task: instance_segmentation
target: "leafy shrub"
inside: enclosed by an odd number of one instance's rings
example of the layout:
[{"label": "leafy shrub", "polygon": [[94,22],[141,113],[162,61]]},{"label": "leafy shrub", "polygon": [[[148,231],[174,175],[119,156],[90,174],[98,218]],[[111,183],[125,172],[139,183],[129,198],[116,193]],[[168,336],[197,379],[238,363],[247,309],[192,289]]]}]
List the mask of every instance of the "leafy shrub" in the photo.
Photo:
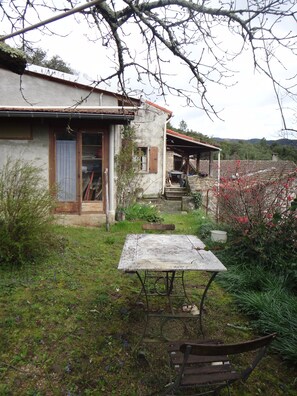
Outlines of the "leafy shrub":
[{"label": "leafy shrub", "polygon": [[0,173],[0,263],[5,263],[18,265],[33,260],[38,256],[45,253],[48,248],[53,245],[55,238],[52,229],[52,211],[54,207],[54,200],[51,193],[44,184],[42,179],[41,170],[33,165],[31,162],[26,162],[20,159],[13,161],[9,158],[4,165]]},{"label": "leafy shrub", "polygon": [[192,192],[192,197],[193,197],[195,209],[199,209],[201,207],[202,203],[202,196],[201,192],[194,192],[193,194]]},{"label": "leafy shrub", "polygon": [[294,188],[294,175],[284,172],[280,174],[254,174],[223,181],[220,187],[218,198],[221,220],[227,223],[232,229],[236,237],[233,242],[234,250],[237,254],[241,253],[244,258],[253,262],[260,262],[267,267],[283,273],[289,270],[296,271],[297,240],[297,229],[296,225],[297,211],[297,203],[291,193]]},{"label": "leafy shrub", "polygon": [[155,205],[149,204],[144,204],[136,203],[132,205],[125,209],[126,220],[144,220],[150,222],[161,222],[164,220],[163,219],[160,215],[158,210]]}]

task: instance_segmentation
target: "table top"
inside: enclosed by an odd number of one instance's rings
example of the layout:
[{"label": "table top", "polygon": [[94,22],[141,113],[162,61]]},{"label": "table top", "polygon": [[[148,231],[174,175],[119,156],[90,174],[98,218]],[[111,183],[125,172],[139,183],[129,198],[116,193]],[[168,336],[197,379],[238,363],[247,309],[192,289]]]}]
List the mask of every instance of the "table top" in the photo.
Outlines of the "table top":
[{"label": "table top", "polygon": [[205,246],[202,241],[193,235],[174,235],[152,234],[129,234],[126,238],[119,264],[117,269],[127,272],[135,272],[144,270],[159,271],[206,271],[217,272],[226,271],[225,267],[217,257],[210,251],[204,250]]}]

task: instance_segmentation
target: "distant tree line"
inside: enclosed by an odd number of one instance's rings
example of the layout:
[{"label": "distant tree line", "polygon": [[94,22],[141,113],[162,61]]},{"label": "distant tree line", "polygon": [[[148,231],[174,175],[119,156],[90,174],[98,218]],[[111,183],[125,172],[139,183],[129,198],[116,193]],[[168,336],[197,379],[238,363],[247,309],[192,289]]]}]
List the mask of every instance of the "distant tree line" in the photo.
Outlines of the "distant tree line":
[{"label": "distant tree line", "polygon": [[75,74],[75,72],[60,56],[56,55],[53,56],[49,58],[47,58],[47,51],[40,48],[34,48],[26,47],[24,50],[26,57],[28,63],[40,66],[70,74]]},{"label": "distant tree line", "polygon": [[253,141],[245,140],[217,140],[201,133],[188,129],[186,122],[182,120],[179,125],[179,128],[175,128],[169,122],[168,128],[172,130],[176,131],[195,138],[201,141],[219,146],[222,149],[221,154],[221,159],[228,160],[236,159],[247,160],[272,160],[273,155],[277,155],[280,160],[288,160],[297,163],[297,145],[289,144],[292,141],[288,140],[288,144],[281,143],[281,144],[276,141],[268,141],[264,138],[260,140]]}]

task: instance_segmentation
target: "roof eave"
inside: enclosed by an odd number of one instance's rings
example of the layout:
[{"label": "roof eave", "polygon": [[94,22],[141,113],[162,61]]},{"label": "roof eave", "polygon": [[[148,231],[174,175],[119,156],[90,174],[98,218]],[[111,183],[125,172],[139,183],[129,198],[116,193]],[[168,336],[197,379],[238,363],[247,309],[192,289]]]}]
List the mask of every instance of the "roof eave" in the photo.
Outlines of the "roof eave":
[{"label": "roof eave", "polygon": [[58,112],[60,111],[52,112],[40,111],[36,112],[32,111],[20,111],[7,110],[3,111],[0,111],[0,118],[36,118],[69,119],[87,119],[117,121],[117,122],[122,121],[126,121],[124,122],[130,121],[134,119],[134,114],[104,114],[92,113],[70,112]]},{"label": "roof eave", "polygon": [[[182,135],[173,131],[167,130],[166,133],[172,137],[187,142],[187,143],[192,145],[193,148],[198,146],[199,147],[207,149],[210,151],[221,151],[221,148],[205,143],[198,141],[197,141],[194,139],[187,138],[187,136],[186,135]],[[169,147],[171,146],[169,145],[168,145]]]}]

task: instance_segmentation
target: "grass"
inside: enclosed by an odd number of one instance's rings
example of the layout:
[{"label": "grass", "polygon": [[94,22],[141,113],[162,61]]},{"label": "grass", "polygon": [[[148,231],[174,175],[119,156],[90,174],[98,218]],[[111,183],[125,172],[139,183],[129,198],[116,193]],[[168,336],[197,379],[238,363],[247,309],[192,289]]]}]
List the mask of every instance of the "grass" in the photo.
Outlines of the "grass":
[{"label": "grass", "polygon": [[[119,273],[117,268],[126,233],[141,233],[141,222],[130,223],[125,221],[112,226],[109,233],[103,228],[83,228],[57,227],[56,231],[60,234],[65,246],[45,260],[26,268],[0,269],[0,395],[50,396],[57,395],[77,396],[97,395],[145,396],[162,388],[170,379],[166,351],[166,343],[146,344],[135,354],[134,349],[140,335],[143,322],[142,309],[134,304],[140,289],[136,277]],[[247,318],[238,311],[233,299],[215,282],[209,292],[206,307],[206,323],[207,336],[224,338],[228,342],[251,338],[253,334]],[[296,391],[296,372],[276,355],[270,354],[261,363],[261,367],[245,385],[239,385],[233,393],[239,395],[294,395]],[[199,226],[205,220],[195,215],[164,215],[164,221],[176,224],[175,233],[196,234]],[[203,280],[191,277],[186,281],[192,286],[191,293],[198,296],[200,292],[199,285]]]},{"label": "grass", "polygon": [[273,271],[269,271],[258,264],[243,265],[243,263],[229,264],[227,272],[220,275],[217,279],[227,292],[233,295],[234,299],[241,311],[247,314],[251,319],[253,327],[260,331],[269,333],[276,332],[278,337],[274,344],[274,348],[286,359],[296,364],[297,360],[297,296],[293,289],[291,289],[291,281],[289,276],[277,274]]}]

